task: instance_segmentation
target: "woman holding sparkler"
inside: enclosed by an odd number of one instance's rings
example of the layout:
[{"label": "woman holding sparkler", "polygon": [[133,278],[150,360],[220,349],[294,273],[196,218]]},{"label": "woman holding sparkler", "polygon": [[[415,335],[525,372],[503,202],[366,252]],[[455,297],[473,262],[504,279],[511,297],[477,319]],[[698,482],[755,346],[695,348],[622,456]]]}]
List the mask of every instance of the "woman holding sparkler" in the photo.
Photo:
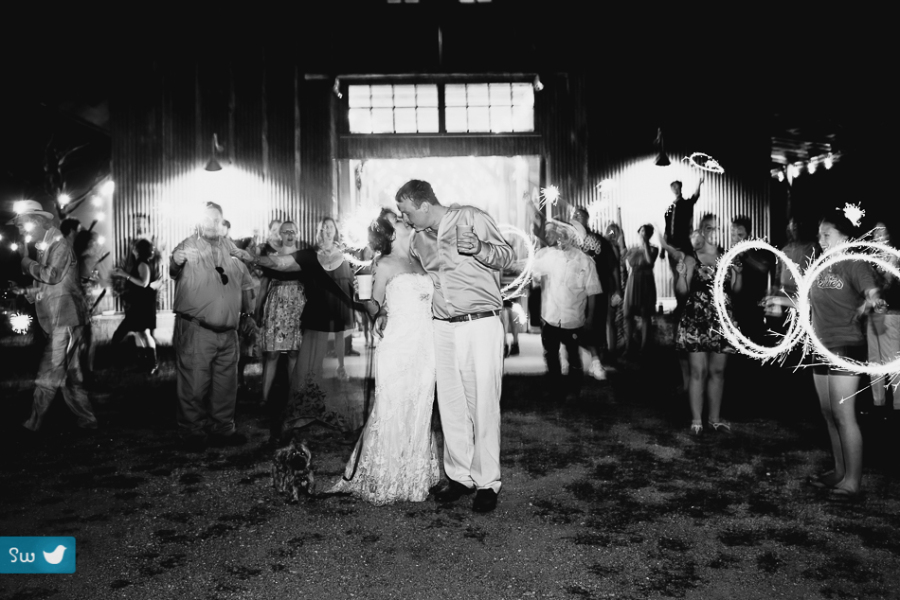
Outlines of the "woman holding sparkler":
[{"label": "woman holding sparkler", "polygon": [[[676,263],[676,293],[687,296],[676,336],[676,349],[688,353],[690,376],[688,395],[692,414],[691,433],[697,436],[703,432],[702,414],[704,406],[704,399],[708,400],[708,423],[714,432],[730,432],[730,425],[720,419],[727,354],[735,352],[719,330],[718,316],[713,299],[713,282],[717,268],[730,268],[731,292],[739,292],[742,281],[742,265],[738,264],[727,266],[717,265],[722,252],[718,244],[719,228],[716,215],[707,214],[701,219],[700,228],[704,243],[702,247]],[[726,300],[730,316],[730,301]]]},{"label": "woman holding sparkler", "polygon": [[653,270],[656,261],[659,255],[659,248],[650,244],[654,231],[653,225],[645,224],[637,230],[641,238],[641,245],[630,248],[626,254],[626,259],[630,267],[630,271],[625,289],[624,309],[627,352],[632,353],[634,321],[635,317],[641,317],[641,339],[640,352],[645,352],[647,348],[651,326],[651,317],[655,308],[657,296]]},{"label": "woman holding sparkler", "polygon": [[[811,287],[810,298],[813,329],[821,342],[833,354],[862,362],[867,358],[866,340],[860,318],[866,312],[884,313],[887,304],[880,296],[874,271],[868,263],[858,260],[840,261],[822,272]],[[827,425],[835,468],[809,481],[814,487],[829,488],[832,498],[846,500],[859,500],[862,471],[862,439],[856,416],[855,397],[859,387],[860,374],[829,366],[828,361],[813,366],[813,378],[822,413]],[[852,240],[858,227],[843,213],[836,211],[821,220],[819,227],[819,244],[824,252]]]}]

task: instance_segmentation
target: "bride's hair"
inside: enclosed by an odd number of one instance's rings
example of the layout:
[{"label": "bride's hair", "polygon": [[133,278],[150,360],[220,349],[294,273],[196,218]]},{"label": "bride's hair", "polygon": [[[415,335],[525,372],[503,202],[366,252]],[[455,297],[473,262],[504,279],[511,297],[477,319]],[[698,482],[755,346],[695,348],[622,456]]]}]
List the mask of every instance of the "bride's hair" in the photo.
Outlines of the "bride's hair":
[{"label": "bride's hair", "polygon": [[394,233],[394,226],[383,214],[370,224],[368,232],[369,245],[374,252],[383,256],[390,254],[392,249],[392,241]]}]

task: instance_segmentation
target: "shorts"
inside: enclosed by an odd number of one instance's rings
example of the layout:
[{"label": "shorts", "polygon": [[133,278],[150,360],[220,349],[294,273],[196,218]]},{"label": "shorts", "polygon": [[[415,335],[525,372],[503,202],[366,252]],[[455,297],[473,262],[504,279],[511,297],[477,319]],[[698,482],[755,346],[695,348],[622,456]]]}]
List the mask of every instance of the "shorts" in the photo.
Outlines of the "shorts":
[{"label": "shorts", "polygon": [[[868,348],[864,345],[846,345],[826,348],[832,353],[840,357],[846,358],[866,363],[868,359]],[[813,373],[819,375],[842,376],[858,376],[858,373],[845,370],[826,363],[813,365]],[[819,356],[814,354],[813,360],[819,363],[824,359]]]}]

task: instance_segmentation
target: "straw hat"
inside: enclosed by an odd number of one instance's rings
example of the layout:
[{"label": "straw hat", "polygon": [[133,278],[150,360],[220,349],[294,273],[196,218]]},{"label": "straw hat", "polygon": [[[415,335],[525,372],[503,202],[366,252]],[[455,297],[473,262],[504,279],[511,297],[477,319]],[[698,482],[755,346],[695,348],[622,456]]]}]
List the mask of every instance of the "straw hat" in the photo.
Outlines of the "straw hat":
[{"label": "straw hat", "polygon": [[44,217],[50,221],[54,220],[54,216],[50,213],[44,210],[42,205],[38,202],[33,200],[23,200],[15,203],[15,208],[16,216],[6,224],[15,224],[18,217],[29,215],[39,215]]}]

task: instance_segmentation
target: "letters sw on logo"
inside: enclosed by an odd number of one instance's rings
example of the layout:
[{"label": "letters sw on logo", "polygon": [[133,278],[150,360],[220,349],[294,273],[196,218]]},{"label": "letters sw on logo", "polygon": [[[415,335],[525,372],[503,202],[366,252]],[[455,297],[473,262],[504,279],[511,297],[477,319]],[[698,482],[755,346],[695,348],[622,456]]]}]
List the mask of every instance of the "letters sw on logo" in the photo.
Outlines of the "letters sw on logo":
[{"label": "letters sw on logo", "polygon": [[854,260],[869,262],[900,278],[900,270],[882,257],[892,255],[900,259],[900,251],[882,243],[865,241],[853,241],[831,247],[810,265],[805,275],[800,272],[799,266],[788,258],[784,253],[762,240],[744,240],[733,247],[721,257],[721,265],[730,265],[739,254],[751,249],[765,249],[775,254],[790,271],[798,285],[798,295],[796,300],[797,318],[792,321],[788,331],[780,343],[773,347],[762,346],[753,342],[741,333],[726,312],[724,284],[728,269],[722,268],[717,269],[713,287],[714,300],[723,334],[738,352],[759,359],[773,359],[791,350],[804,334],[812,344],[817,354],[834,366],[852,372],[863,373],[872,376],[884,376],[900,371],[900,358],[886,364],[872,363],[865,364],[840,357],[830,352],[816,335],[812,326],[809,293],[820,274],[839,262]]},{"label": "letters sw on logo", "polygon": [[74,537],[0,537],[0,573],[11,574],[58,574],[74,573],[76,569],[76,542]]}]

